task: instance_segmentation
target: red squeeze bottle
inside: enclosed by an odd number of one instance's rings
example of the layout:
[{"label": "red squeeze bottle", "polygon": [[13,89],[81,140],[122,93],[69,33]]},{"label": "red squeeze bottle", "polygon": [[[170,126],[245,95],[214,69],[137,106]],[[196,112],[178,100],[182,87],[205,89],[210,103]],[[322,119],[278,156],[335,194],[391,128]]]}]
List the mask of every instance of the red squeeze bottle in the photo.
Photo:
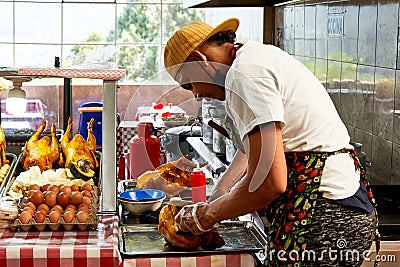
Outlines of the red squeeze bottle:
[{"label": "red squeeze bottle", "polygon": [[205,174],[198,164],[196,168],[192,171],[191,176],[192,196],[192,201],[195,203],[202,202],[206,202],[206,179]]},{"label": "red squeeze bottle", "polygon": [[129,145],[130,149],[130,170],[131,178],[135,179],[145,172],[149,170],[155,170],[156,167],[160,166],[160,151],[161,145],[158,137],[154,136],[152,132],[153,124],[149,122],[139,122],[138,125],[138,135],[132,138]]}]

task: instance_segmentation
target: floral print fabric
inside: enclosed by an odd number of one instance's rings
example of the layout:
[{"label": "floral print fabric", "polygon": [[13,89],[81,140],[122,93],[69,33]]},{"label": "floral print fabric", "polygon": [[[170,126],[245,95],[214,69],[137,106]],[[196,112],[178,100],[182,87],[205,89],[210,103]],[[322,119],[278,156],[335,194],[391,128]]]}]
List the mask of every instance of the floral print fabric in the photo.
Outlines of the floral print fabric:
[{"label": "floral print fabric", "polygon": [[265,261],[265,266],[305,266],[303,262],[298,261],[293,255],[299,255],[307,248],[307,239],[314,209],[318,197],[320,193],[319,190],[322,174],[326,159],[331,155],[341,153],[349,153],[355,161],[355,166],[360,172],[360,176],[366,186],[370,200],[375,204],[373,196],[365,174],[365,170],[361,165],[353,150],[344,149],[334,152],[327,153],[317,152],[296,152],[286,153],[286,158],[288,169],[288,182],[286,192],[277,199],[263,211],[259,211],[260,215],[264,214],[270,224],[266,229],[266,234],[270,237],[268,252]]}]

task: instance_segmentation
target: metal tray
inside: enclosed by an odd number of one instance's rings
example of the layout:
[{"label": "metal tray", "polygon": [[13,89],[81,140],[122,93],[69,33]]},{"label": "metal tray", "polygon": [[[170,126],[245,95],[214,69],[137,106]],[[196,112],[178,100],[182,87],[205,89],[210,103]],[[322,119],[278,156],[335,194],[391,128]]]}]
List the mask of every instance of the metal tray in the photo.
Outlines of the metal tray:
[{"label": "metal tray", "polygon": [[16,155],[12,153],[7,152],[5,153],[6,157],[9,161],[10,168],[2,183],[0,185],[0,196],[3,196],[6,186],[12,178],[14,175],[17,163],[18,162],[17,157]]},{"label": "metal tray", "polygon": [[188,251],[182,250],[166,242],[163,236],[157,231],[157,225],[148,225],[146,224],[130,226],[120,226],[119,233],[120,238],[119,243],[120,251],[123,256],[132,258],[137,257],[187,256],[192,255],[206,255],[213,254],[245,252],[250,253],[258,253],[263,251],[267,243],[266,236],[250,221],[224,221],[218,225],[218,232],[223,238],[226,244],[222,247],[215,250],[204,250]]}]

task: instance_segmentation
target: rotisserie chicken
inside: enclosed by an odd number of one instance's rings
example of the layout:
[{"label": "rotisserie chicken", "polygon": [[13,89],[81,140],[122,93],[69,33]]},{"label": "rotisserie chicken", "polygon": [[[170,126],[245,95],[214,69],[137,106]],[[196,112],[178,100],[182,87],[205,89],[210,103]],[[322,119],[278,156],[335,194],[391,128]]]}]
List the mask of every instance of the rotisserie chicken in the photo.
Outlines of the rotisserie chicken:
[{"label": "rotisserie chicken", "polygon": [[[192,170],[198,166],[186,158],[188,156],[184,156],[179,159],[175,161],[166,163],[158,167],[153,171],[148,171],[139,176],[136,181],[137,181],[136,188],[149,188],[162,190],[166,193],[168,198],[178,195],[181,192],[191,186],[191,179],[190,177]],[[205,166],[208,162],[200,164],[201,167]]]},{"label": "rotisserie chicken", "polygon": [[58,162],[60,155],[60,151],[59,144],[58,140],[56,136],[56,126],[52,123],[51,130],[51,139],[47,136],[40,137],[42,133],[45,129],[46,125],[46,119],[43,119],[41,124],[37,131],[36,131],[26,143],[23,150],[20,162],[25,170],[29,170],[30,167],[34,166],[38,166],[42,172],[46,170],[52,169],[54,165]]},{"label": "rotisserie chicken", "polygon": [[71,163],[87,162],[89,168],[93,171],[97,171],[99,167],[99,163],[97,159],[95,154],[96,150],[96,139],[93,133],[94,118],[92,118],[89,123],[88,128],[88,136],[86,141],[80,134],[76,134],[71,141],[72,118],[70,117],[68,121],[68,125],[66,130],[61,140],[62,156],[60,160],[60,165],[69,168]]},{"label": "rotisserie chicken", "polygon": [[158,229],[159,233],[165,237],[166,241],[170,243],[175,246],[185,250],[196,250],[200,249],[205,250],[214,250],[223,246],[225,242],[218,232],[216,228],[202,234],[196,235],[179,230],[175,222],[175,217],[178,213],[180,208],[172,204],[168,204],[161,209],[159,216],[159,222]]},{"label": "rotisserie chicken", "polygon": [[4,132],[0,124],[0,167],[2,167],[4,165],[9,163],[9,160],[6,159],[6,140]]}]

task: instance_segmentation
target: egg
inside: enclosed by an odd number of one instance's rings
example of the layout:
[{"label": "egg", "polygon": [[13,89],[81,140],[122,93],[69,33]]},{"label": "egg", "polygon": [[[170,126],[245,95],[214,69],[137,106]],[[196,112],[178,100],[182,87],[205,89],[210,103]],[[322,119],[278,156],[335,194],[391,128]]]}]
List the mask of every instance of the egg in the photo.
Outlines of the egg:
[{"label": "egg", "polygon": [[61,205],[57,204],[53,206],[50,210],[50,212],[54,210],[55,210],[59,211],[60,215],[63,211],[63,207]]},{"label": "egg", "polygon": [[44,192],[48,190],[48,188],[52,185],[48,184],[43,185],[41,187],[41,191]]},{"label": "egg", "polygon": [[90,191],[86,190],[82,190],[81,192],[83,196],[89,197],[90,198],[92,196]]},{"label": "egg", "polygon": [[78,212],[79,211],[83,210],[89,213],[90,209],[90,208],[87,204],[81,203],[78,208]]},{"label": "egg", "polygon": [[63,207],[66,207],[70,202],[70,198],[68,194],[69,193],[64,192],[60,192],[57,197],[57,203]]},{"label": "egg", "polygon": [[45,204],[46,204],[50,207],[53,207],[57,202],[57,193],[53,191],[47,191],[44,196],[44,200]]},{"label": "egg", "polygon": [[27,211],[33,216],[35,211],[31,208],[31,207],[27,206],[23,208],[23,211]]},{"label": "egg", "polygon": [[70,186],[68,186],[64,185],[60,187],[60,192],[63,192],[68,193],[66,194],[70,197],[72,195],[72,191]]},{"label": "egg", "polygon": [[72,184],[71,186],[71,190],[74,191],[79,191],[79,186],[75,184]]},{"label": "egg", "polygon": [[73,219],[75,215],[75,213],[76,212],[69,210],[65,212],[64,211],[63,218],[65,223],[71,223],[71,222]]},{"label": "egg", "polygon": [[75,205],[71,204],[70,204],[65,207],[65,211],[70,210],[74,211],[75,212],[77,208],[76,207]]},{"label": "egg", "polygon": [[88,190],[89,192],[93,190],[92,185],[90,183],[86,182],[84,182],[81,186],[81,190]]},{"label": "egg", "polygon": [[27,211],[22,211],[19,217],[20,220],[22,224],[25,224],[29,223],[30,219],[32,218],[32,214]]},{"label": "egg", "polygon": [[49,215],[49,219],[51,223],[56,223],[58,222],[60,217],[61,217],[61,213],[59,212],[57,211],[59,210],[54,210],[50,212]]},{"label": "egg", "polygon": [[82,193],[78,191],[74,191],[71,196],[71,202],[72,204],[77,206],[82,203],[83,199],[83,197]]},{"label": "egg", "polygon": [[47,215],[49,212],[49,208],[50,210],[49,206],[43,203],[41,204],[37,207],[37,211],[41,211]]},{"label": "egg", "polygon": [[34,219],[36,223],[42,223],[46,217],[47,213],[46,215],[42,210],[40,210],[36,212],[34,216]]},{"label": "egg", "polygon": [[42,192],[39,190],[33,190],[32,196],[30,198],[33,203],[37,206],[43,203],[44,196],[43,192]]},{"label": "egg", "polygon": [[82,223],[86,222],[89,216],[89,215],[86,211],[80,210],[82,211],[79,211],[76,215],[77,218],[80,223]]},{"label": "egg", "polygon": [[30,199],[34,191],[35,190],[29,190],[28,192],[27,190],[26,196],[29,200]]},{"label": "egg", "polygon": [[89,206],[90,206],[91,203],[91,199],[88,197],[83,197],[82,203],[84,203]]},{"label": "egg", "polygon": [[28,190],[40,190],[41,189],[39,185],[37,184],[31,184],[30,186],[29,184]]},{"label": "egg", "polygon": [[57,195],[59,193],[60,189],[61,188],[57,185],[53,185],[49,186],[47,191],[52,191],[56,193]]},{"label": "egg", "polygon": [[27,202],[25,205],[25,207],[29,207],[34,211],[36,211],[36,205],[35,204],[31,202]]}]

